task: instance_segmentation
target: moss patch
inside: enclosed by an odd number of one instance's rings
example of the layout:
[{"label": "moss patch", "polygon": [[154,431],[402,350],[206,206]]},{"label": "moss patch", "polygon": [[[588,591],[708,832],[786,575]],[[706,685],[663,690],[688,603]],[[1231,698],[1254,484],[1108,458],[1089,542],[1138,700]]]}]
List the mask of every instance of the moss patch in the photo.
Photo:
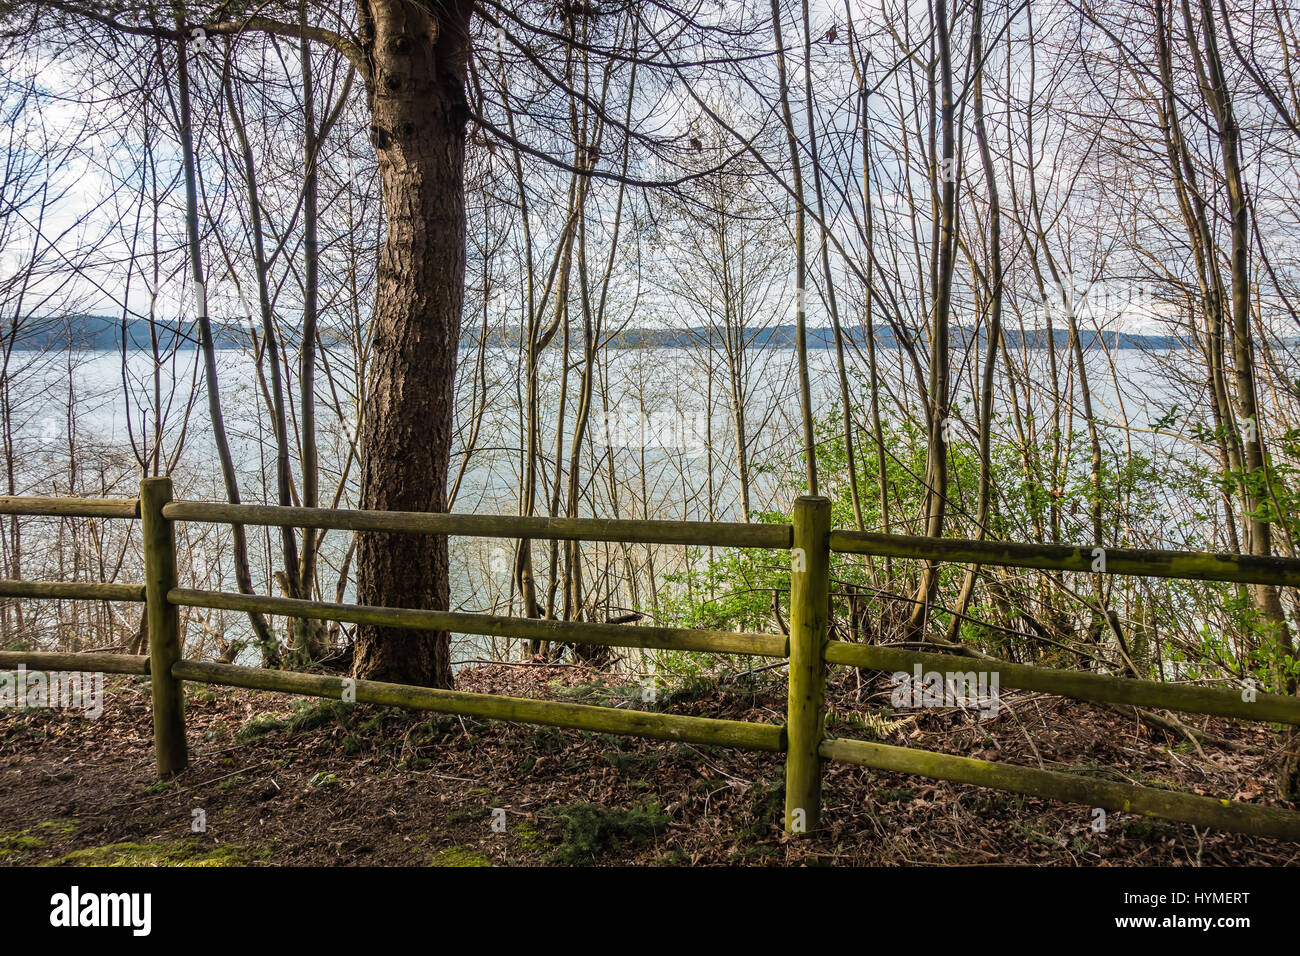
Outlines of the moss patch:
[{"label": "moss patch", "polygon": [[23,858],[30,854],[47,847],[49,840],[69,835],[78,829],[77,820],[67,819],[57,819],[40,823],[33,827],[9,834],[0,834],[0,859],[9,862],[21,862]]},{"label": "moss patch", "polygon": [[284,729],[287,725],[286,721],[271,717],[261,717],[253,720],[243,726],[236,735],[237,739],[245,742],[259,739],[275,731]]},{"label": "moss patch", "polygon": [[354,705],[340,701],[330,700],[300,704],[295,710],[294,714],[287,723],[287,731],[294,734],[307,732],[335,722],[346,727],[349,719],[355,712]]},{"label": "moss patch", "polygon": [[200,867],[243,866],[256,861],[257,857],[246,848],[234,845],[204,846],[197,841],[188,839],[169,843],[144,843],[124,842],[75,850],[51,862],[52,866],[105,866],[116,867],[145,866],[187,866]]},{"label": "moss patch", "polygon": [[442,850],[437,853],[430,863],[431,866],[440,867],[489,867],[493,865],[491,860],[483,854],[465,847],[450,847]]},{"label": "moss patch", "polygon": [[19,855],[41,849],[46,845],[46,841],[41,837],[31,834],[29,830],[22,833],[0,836],[0,857]]},{"label": "moss patch", "polygon": [[547,845],[544,838],[540,832],[532,823],[523,822],[513,827],[513,832],[517,836],[520,845],[525,851],[536,852],[546,849]]},{"label": "moss patch", "polygon": [[64,836],[74,833],[79,827],[78,821],[74,819],[58,819],[40,823],[34,828],[37,832],[53,836],[59,835]]}]

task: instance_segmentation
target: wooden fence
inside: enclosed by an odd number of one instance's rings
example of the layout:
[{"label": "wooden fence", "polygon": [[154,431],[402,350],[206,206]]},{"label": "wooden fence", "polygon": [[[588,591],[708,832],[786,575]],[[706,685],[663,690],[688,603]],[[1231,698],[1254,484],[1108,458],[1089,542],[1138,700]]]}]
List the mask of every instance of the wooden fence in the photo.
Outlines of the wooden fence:
[{"label": "wooden fence", "polygon": [[[0,597],[143,602],[148,619],[149,655],[0,651],[0,666],[148,675],[151,679],[154,739],[158,774],[165,779],[188,765],[183,706],[184,680],[609,733],[785,753],[785,828],[792,833],[810,833],[820,826],[823,763],[832,761],[990,787],[1010,792],[1300,842],[1300,813],[1084,776],[826,735],[824,689],[828,664],[888,671],[928,670],[988,673],[988,683],[1090,701],[1300,725],[1300,698],[1134,679],[829,640],[831,552],[1069,571],[1300,586],[1300,560],[1182,552],[1081,548],[967,541],[831,530],[828,499],[800,497],[789,525],[520,517],[361,511],[242,505],[173,500],[170,478],[144,479],[138,500],[0,497],[0,514],[134,519],[141,520],[145,566],[144,584],[0,581]],[[745,632],[552,621],[438,611],[362,606],[179,588],[173,525],[177,521],[474,536],[740,547],[788,551],[791,565],[790,637]],[[785,725],[719,719],[490,695],[187,660],[181,657],[179,607],[213,608],[394,627],[633,648],[652,648],[788,659],[788,704]]]}]

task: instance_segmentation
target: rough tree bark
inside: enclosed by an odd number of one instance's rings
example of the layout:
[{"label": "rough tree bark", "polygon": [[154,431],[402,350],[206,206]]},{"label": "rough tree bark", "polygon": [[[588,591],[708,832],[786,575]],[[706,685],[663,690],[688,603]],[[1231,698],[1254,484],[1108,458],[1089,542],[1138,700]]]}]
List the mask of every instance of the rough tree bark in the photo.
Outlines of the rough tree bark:
[{"label": "rough tree bark", "polygon": [[[402,4],[388,0],[360,0],[359,9],[363,52],[370,65],[367,89],[372,118],[371,137],[378,159],[387,231],[379,265],[367,413],[362,439],[361,506],[369,510],[445,511],[452,428],[454,374],[462,308],[465,259],[464,153],[467,112],[465,90],[472,5],[466,0]],[[447,539],[435,536],[368,533],[357,535],[358,599],[365,604],[445,609],[450,598]],[[452,685],[449,636],[446,632],[401,632],[389,628],[362,627],[355,642],[356,677],[443,687]]]}]

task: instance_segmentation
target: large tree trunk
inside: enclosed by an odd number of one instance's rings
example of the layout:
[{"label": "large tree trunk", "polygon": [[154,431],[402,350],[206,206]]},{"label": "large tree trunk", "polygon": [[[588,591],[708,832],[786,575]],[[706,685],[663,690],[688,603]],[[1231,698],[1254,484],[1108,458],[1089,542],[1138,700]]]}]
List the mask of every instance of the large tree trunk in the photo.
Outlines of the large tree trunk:
[{"label": "large tree trunk", "polygon": [[[387,230],[378,270],[373,354],[362,448],[361,503],[368,510],[444,511],[453,422],[453,392],[465,270],[465,215],[463,169],[467,110],[464,91],[471,5],[463,0],[430,6],[364,1],[360,5],[363,46],[373,66],[368,94],[373,114],[371,135],[378,157]],[[358,598],[367,604],[446,610],[449,600],[447,539],[434,536],[367,533],[358,535]],[[448,633],[362,627],[356,640],[356,677],[442,687],[453,684]]]}]

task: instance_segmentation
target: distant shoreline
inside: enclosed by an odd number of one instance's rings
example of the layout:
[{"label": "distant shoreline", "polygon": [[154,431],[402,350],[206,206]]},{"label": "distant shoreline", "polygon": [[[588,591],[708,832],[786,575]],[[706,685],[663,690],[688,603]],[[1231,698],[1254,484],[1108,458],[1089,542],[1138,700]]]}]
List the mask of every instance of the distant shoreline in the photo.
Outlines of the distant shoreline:
[{"label": "distant shoreline", "polygon": [[[90,315],[31,320],[13,343],[16,351],[29,352],[79,350],[90,351],[121,351],[124,333],[128,351],[152,351],[152,335],[157,335],[159,349],[189,351],[198,348],[193,323],[157,322],[152,331],[147,320],[129,320],[124,327],[120,319]],[[685,329],[630,328],[607,337],[607,348],[623,351],[642,349],[691,349],[720,348],[725,340],[721,330],[698,327]],[[1086,349],[1165,351],[1195,347],[1191,337],[1141,333],[1101,332],[1081,331],[1080,344]],[[752,331],[744,337],[747,349],[793,349],[797,339],[794,325],[780,325]],[[213,335],[215,348],[222,351],[245,349],[251,345],[251,337],[243,327],[213,324]],[[1046,330],[1004,330],[1006,345],[1012,348],[1046,349],[1050,343]],[[807,347],[811,350],[835,349],[834,331],[829,327],[807,328]],[[953,348],[961,349],[986,340],[986,334],[958,325],[950,331]],[[489,347],[518,347],[518,329],[489,331]],[[891,329],[877,329],[875,338],[877,348],[896,349],[901,345]],[[861,329],[844,329],[845,346],[866,348],[867,338]],[[460,348],[478,347],[479,342],[476,327],[464,331]],[[1067,331],[1055,328],[1052,338],[1057,349],[1070,346]],[[580,334],[571,342],[573,348],[581,348]]]}]

